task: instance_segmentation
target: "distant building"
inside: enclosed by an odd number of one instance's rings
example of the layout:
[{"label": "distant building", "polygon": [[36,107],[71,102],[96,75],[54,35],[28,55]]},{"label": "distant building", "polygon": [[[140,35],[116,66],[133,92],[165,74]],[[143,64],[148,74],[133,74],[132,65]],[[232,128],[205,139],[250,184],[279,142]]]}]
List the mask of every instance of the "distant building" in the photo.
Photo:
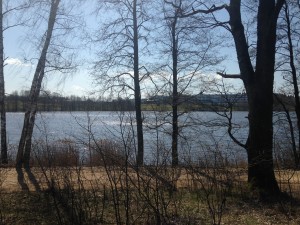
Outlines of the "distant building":
[{"label": "distant building", "polygon": [[249,102],[245,93],[238,93],[236,94],[229,94],[225,95],[215,94],[203,94],[195,96],[195,98],[198,104],[203,104],[218,105],[222,105],[230,103],[235,104],[246,104]]}]

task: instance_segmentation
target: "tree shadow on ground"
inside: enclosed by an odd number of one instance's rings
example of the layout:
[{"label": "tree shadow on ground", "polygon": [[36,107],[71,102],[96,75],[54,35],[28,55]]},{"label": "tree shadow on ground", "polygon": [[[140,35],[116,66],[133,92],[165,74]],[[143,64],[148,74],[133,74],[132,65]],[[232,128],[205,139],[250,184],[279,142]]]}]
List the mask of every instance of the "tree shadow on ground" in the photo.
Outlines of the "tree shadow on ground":
[{"label": "tree shadow on ground", "polygon": [[28,191],[29,189],[27,182],[26,184],[25,175],[26,172],[28,179],[30,183],[32,183],[36,191],[41,191],[41,188],[36,178],[32,172],[30,168],[25,168],[25,173],[24,173],[22,168],[18,167],[16,168],[17,174],[17,179],[20,186],[22,190]]},{"label": "tree shadow on ground", "polygon": [[32,172],[30,168],[25,168],[25,173],[26,171],[29,180],[34,186],[36,191],[41,191],[41,188],[35,176]]},{"label": "tree shadow on ground", "polygon": [[25,181],[24,176],[24,174],[22,168],[18,167],[16,168],[17,174],[17,178],[18,182],[21,187],[22,190],[29,190],[29,188]]}]

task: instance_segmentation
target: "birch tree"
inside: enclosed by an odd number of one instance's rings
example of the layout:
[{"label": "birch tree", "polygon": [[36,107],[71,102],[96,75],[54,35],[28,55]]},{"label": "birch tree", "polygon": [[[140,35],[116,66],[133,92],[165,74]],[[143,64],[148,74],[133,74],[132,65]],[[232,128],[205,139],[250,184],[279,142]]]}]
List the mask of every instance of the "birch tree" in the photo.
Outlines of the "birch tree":
[{"label": "birch tree", "polygon": [[[73,49],[67,45],[69,36],[77,25],[79,26],[78,22],[71,17],[66,12],[66,10],[69,14],[72,8],[70,4],[63,4],[63,0],[51,0],[47,1],[35,1],[35,7],[37,7],[38,13],[41,17],[34,23],[39,25],[40,21],[45,21],[47,25],[46,30],[42,37],[37,39],[41,45],[37,45],[40,52],[31,86],[26,105],[23,127],[19,144],[16,160],[16,167],[29,167],[30,158],[32,141],[32,137],[34,126],[37,110],[37,101],[42,87],[42,83],[46,75],[52,73],[68,73],[73,71],[77,68],[74,63],[75,53],[71,51],[70,54],[68,50]],[[48,18],[45,18],[41,12],[48,12]]]}]

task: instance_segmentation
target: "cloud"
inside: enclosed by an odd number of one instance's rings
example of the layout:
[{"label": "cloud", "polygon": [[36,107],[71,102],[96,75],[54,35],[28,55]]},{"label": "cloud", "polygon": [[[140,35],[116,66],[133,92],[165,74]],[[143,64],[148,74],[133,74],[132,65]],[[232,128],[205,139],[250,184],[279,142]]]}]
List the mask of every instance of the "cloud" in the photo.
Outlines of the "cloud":
[{"label": "cloud", "polygon": [[81,92],[85,91],[85,88],[82,87],[78,85],[73,85],[72,88],[74,91],[78,91]]},{"label": "cloud", "polygon": [[21,66],[28,67],[33,66],[29,63],[25,63],[20,60],[21,59],[15,58],[8,58],[5,60],[5,64],[10,65]]},{"label": "cloud", "polygon": [[216,73],[201,73],[200,76],[201,77],[203,81],[207,81],[208,82],[222,80],[222,76],[221,76]]}]

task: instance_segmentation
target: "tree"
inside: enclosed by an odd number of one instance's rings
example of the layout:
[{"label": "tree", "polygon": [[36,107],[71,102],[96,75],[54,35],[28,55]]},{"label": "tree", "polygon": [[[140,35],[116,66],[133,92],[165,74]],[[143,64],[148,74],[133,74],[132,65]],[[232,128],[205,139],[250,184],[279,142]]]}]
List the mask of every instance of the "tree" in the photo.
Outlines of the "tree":
[{"label": "tree", "polygon": [[[75,22],[69,14],[66,14],[65,5],[63,5],[61,0],[52,0],[50,1],[38,1],[34,2],[39,14],[43,18],[37,18],[39,22],[42,21],[47,21],[47,28],[45,33],[42,37],[35,39],[40,43],[42,43],[40,51],[40,55],[38,59],[30,91],[28,95],[25,110],[24,122],[18,149],[16,160],[16,167],[19,168],[23,165],[25,167],[29,167],[30,156],[31,152],[32,138],[33,131],[37,109],[37,103],[40,93],[45,75],[52,72],[69,73],[76,69],[76,65],[74,63],[74,53],[67,50],[74,49],[67,45],[69,36],[76,26],[81,26],[79,16]],[[48,18],[44,18],[40,12],[44,10],[48,11],[49,15]],[[70,13],[73,7],[68,3],[68,12]],[[31,38],[34,39],[32,34]]]},{"label": "tree", "polygon": [[118,95],[125,94],[129,91],[133,92],[135,103],[136,131],[137,133],[137,149],[136,164],[139,166],[144,164],[144,148],[143,125],[143,120],[141,108],[141,90],[140,83],[148,76],[148,72],[145,67],[141,62],[140,54],[147,47],[147,34],[149,32],[145,25],[149,19],[145,11],[147,1],[135,0],[128,1],[124,0],[117,1],[111,0],[106,0],[102,2],[107,5],[106,10],[111,10],[111,20],[106,23],[103,28],[100,36],[95,42],[100,42],[103,47],[99,50],[97,55],[99,60],[95,61],[94,74],[97,80],[104,86],[104,90],[106,91],[110,90]]},{"label": "tree", "polygon": [[171,97],[171,102],[170,102],[172,109],[171,113],[172,135],[172,165],[176,167],[179,163],[178,150],[178,145],[181,126],[178,125],[178,121],[181,115],[185,114],[185,112],[180,112],[179,107],[186,102],[186,98],[185,98],[189,91],[194,94],[200,92],[200,77],[204,72],[205,68],[214,66],[221,61],[221,57],[218,57],[217,51],[215,49],[217,43],[210,34],[210,29],[208,24],[199,24],[199,21],[192,18],[182,18],[180,17],[182,9],[187,10],[190,6],[189,1],[179,0],[170,1],[164,0],[163,3],[163,16],[164,14],[162,30],[159,30],[161,37],[157,39],[160,40],[162,47],[160,54],[161,55],[159,65],[161,67],[163,80],[162,82],[157,82],[156,86],[160,85],[157,83],[162,83],[164,87],[159,87],[159,90],[167,90],[169,93],[163,93]]},{"label": "tree", "polygon": [[261,197],[270,196],[276,197],[280,192],[274,173],[273,156],[273,90],[274,78],[275,56],[277,21],[279,14],[284,3],[284,0],[267,0],[260,0],[257,12],[257,33],[256,56],[256,61],[255,68],[252,64],[248,49],[248,44],[245,36],[244,29],[241,17],[241,1],[230,0],[230,5],[226,7],[230,17],[229,22],[234,40],[240,69],[241,73],[239,77],[243,81],[248,99],[249,109],[249,134],[246,146],[248,157],[248,181],[254,189],[259,191]]},{"label": "tree", "polygon": [[6,129],[6,116],[5,99],[5,95],[4,72],[4,68],[5,64],[4,51],[3,36],[5,31],[10,28],[23,24],[23,20],[20,18],[16,18],[17,22],[13,24],[8,23],[8,18],[9,14],[16,13],[16,11],[19,11],[28,7],[30,2],[23,1],[15,1],[14,3],[10,3],[2,0],[0,2],[0,115],[1,119],[0,120],[1,126],[0,131],[1,129],[1,163],[3,164],[7,164],[8,162],[7,144]]},{"label": "tree", "polygon": [[0,93],[1,121],[1,163],[6,164],[8,163],[7,154],[7,147],[6,128],[6,118],[5,99],[5,95],[4,76],[4,55],[3,36],[3,10],[2,8],[3,4],[2,0],[0,2]]},{"label": "tree", "polygon": [[[232,35],[234,41],[240,70],[240,74],[236,75],[232,74],[220,73],[218,74],[226,78],[235,78],[242,79],[248,99],[249,113],[249,133],[246,145],[248,159],[248,181],[253,189],[258,191],[261,197],[277,197],[280,192],[278,184],[275,177],[273,159],[273,88],[274,80],[275,52],[277,24],[277,19],[285,1],[283,0],[259,0],[255,9],[257,9],[257,27],[256,40],[255,67],[251,59],[248,44],[242,19],[241,0],[230,0],[230,5],[215,6],[194,10],[194,7],[191,12],[186,12],[183,16],[190,16],[202,13],[212,13],[222,9],[226,9],[229,15],[229,29]],[[224,22],[218,24],[224,26]]]},{"label": "tree", "polygon": [[28,100],[25,114],[23,127],[17,154],[16,163],[16,167],[21,167],[23,163],[25,167],[29,167],[30,153],[31,152],[32,136],[37,108],[37,101],[41,88],[43,77],[44,79],[46,65],[47,53],[50,43],[53,31],[57,13],[60,0],[51,0],[51,6],[47,29],[46,36],[41,54],[35,71],[33,80],[29,96],[28,95]]},{"label": "tree", "polygon": [[[299,28],[300,22],[299,9],[296,4],[292,1],[287,1],[284,5],[280,23],[279,26],[279,38],[277,50],[278,58],[277,66],[279,67],[277,71],[281,71],[286,82],[282,88],[283,91],[290,91],[292,96],[294,97],[294,104],[293,106],[296,113],[297,123],[297,129],[294,129],[289,111],[286,105],[287,103],[277,97],[278,100],[282,105],[286,114],[290,129],[292,147],[295,164],[295,168],[299,168],[300,164],[300,150],[299,152],[300,144],[300,108],[299,83],[298,79],[300,62],[299,60],[300,52],[299,38],[300,38]],[[298,131],[298,136],[296,139],[296,134]]]}]

